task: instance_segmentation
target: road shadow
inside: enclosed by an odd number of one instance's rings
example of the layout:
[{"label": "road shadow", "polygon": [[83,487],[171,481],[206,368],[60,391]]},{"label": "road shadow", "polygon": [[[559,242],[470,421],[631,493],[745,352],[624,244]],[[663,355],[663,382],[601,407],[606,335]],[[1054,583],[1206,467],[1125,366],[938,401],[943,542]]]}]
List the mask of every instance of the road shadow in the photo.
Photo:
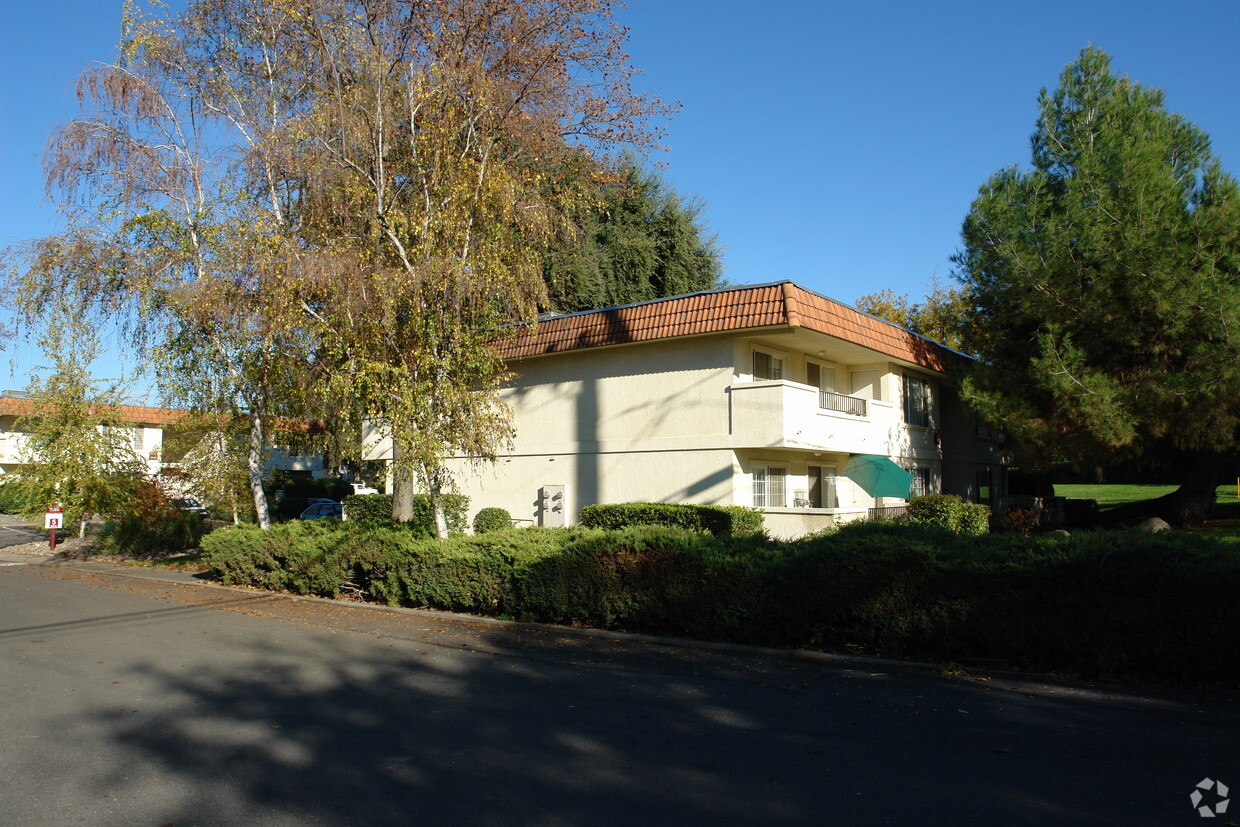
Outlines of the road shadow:
[{"label": "road shadow", "polygon": [[[1072,823],[1076,822],[1159,823],[1207,772],[1222,772],[1239,714],[1215,704],[1208,720],[1187,696],[930,675],[897,667],[831,664],[756,653],[722,653],[406,615],[298,601],[266,601],[260,606],[224,606],[240,616],[222,646],[205,639],[202,652],[160,653],[134,660],[119,679],[160,700],[150,708],[99,704],[82,713],[128,754],[185,783],[167,823],[237,823],[260,813],[328,824],[402,824],[417,820],[440,824],[831,823]],[[95,781],[100,793],[124,789],[133,766],[111,767]],[[146,620],[156,628],[204,619],[173,613]]]}]

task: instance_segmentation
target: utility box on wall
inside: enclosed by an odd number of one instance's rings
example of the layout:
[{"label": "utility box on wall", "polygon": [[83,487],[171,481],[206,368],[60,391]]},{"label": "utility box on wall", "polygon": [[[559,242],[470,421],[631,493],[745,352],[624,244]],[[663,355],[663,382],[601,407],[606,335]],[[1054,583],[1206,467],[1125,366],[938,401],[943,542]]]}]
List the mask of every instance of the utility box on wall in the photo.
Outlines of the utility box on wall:
[{"label": "utility box on wall", "polygon": [[539,511],[540,525],[544,527],[562,527],[566,525],[565,514],[565,485],[559,484],[541,486],[539,500]]}]

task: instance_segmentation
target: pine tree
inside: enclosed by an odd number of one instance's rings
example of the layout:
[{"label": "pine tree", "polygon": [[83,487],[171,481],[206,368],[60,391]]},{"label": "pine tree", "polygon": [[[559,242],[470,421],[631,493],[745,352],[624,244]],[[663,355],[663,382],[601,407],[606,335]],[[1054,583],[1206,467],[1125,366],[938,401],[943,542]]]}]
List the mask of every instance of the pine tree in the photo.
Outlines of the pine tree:
[{"label": "pine tree", "polygon": [[549,309],[558,312],[571,312],[632,303],[713,288],[721,283],[723,251],[716,237],[709,233],[704,221],[705,207],[700,201],[680,195],[653,173],[644,172],[630,159],[619,176],[599,183],[593,206],[578,217],[579,232],[573,239],[549,252],[544,268]]},{"label": "pine tree", "polygon": [[1063,73],[1058,90],[1042,91],[1030,171],[1012,167],[995,174],[982,188],[963,227],[963,247],[955,259],[973,304],[973,343],[981,361],[963,389],[982,414],[1012,436],[1035,458],[1098,464],[1134,459],[1173,470],[1182,488],[1159,504],[1161,514],[1179,525],[1193,525],[1205,517],[1223,474],[1230,474],[1240,417],[1240,292],[1240,191],[1212,153],[1206,133],[1166,109],[1162,92],[1114,75],[1107,54],[1089,47]]}]

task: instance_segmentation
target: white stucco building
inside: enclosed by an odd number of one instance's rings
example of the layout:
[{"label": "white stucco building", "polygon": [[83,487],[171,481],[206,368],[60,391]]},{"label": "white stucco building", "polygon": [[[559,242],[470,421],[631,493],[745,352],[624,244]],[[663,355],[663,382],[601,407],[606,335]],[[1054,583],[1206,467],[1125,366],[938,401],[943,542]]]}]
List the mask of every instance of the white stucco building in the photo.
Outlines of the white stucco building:
[{"label": "white stucco building", "polygon": [[[505,507],[520,524],[574,524],[580,507],[591,503],[656,502],[747,505],[762,508],[771,534],[790,537],[868,515],[871,509],[904,505],[905,499],[874,499],[844,474],[853,455],[885,455],[914,475],[913,493],[957,493],[972,501],[997,503],[1004,483],[1002,447],[965,416],[945,379],[966,357],[787,281],[768,285],[738,287],[544,319],[497,345],[517,378],[501,395],[512,410],[516,442],[494,465],[453,464],[457,484],[471,498],[471,513],[488,506]],[[390,459],[390,443],[376,430],[365,435],[371,459]]]},{"label": "white stucco building", "polygon": [[[123,432],[124,442],[132,446],[135,456],[144,463],[149,477],[154,478],[177,466],[166,454],[164,443],[165,430],[185,423],[191,416],[188,411],[140,406],[120,405],[110,409],[115,423],[109,427]],[[24,451],[28,435],[19,429],[19,422],[37,409],[25,393],[5,390],[0,396],[0,473],[10,473],[19,469],[26,457]],[[268,449],[264,461],[264,475],[269,476],[275,471],[318,478],[330,476],[325,468],[323,453],[281,445]]]}]

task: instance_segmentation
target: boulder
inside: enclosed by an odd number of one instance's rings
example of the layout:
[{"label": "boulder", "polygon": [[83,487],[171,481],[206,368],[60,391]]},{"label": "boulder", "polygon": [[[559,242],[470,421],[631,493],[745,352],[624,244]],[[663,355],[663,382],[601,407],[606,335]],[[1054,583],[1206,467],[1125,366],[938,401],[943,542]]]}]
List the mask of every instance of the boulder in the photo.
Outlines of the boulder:
[{"label": "boulder", "polygon": [[1157,533],[1171,530],[1171,525],[1164,520],[1158,517],[1151,517],[1136,523],[1133,527],[1135,530],[1153,533]]}]

